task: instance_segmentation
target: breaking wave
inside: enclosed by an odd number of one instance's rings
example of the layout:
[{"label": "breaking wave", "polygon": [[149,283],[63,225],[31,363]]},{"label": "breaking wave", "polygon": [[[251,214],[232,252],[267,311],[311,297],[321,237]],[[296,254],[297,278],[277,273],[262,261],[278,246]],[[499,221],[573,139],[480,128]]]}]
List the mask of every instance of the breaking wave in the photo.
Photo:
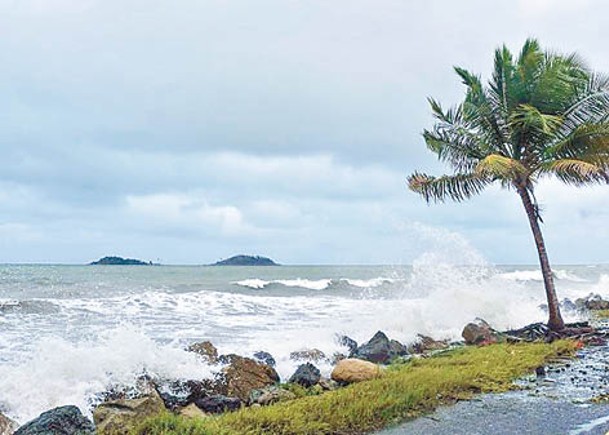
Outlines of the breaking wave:
[{"label": "breaking wave", "polygon": [[[540,270],[515,270],[517,271],[507,272],[500,274],[501,278],[508,280],[519,281],[543,281],[543,277]],[[564,270],[559,269],[552,271],[556,279],[560,280],[576,282],[588,282],[588,280],[582,278],[571,272]]]},{"label": "breaking wave", "polygon": [[398,280],[391,278],[378,277],[370,279],[354,279],[350,278],[330,279],[321,279],[313,280],[300,278],[287,280],[277,279],[279,280],[265,280],[256,278],[248,279],[232,282],[232,284],[253,289],[263,289],[274,285],[286,287],[295,287],[312,290],[325,290],[334,286],[347,285],[356,288],[363,288],[367,289],[381,286],[385,284],[396,282]]}]

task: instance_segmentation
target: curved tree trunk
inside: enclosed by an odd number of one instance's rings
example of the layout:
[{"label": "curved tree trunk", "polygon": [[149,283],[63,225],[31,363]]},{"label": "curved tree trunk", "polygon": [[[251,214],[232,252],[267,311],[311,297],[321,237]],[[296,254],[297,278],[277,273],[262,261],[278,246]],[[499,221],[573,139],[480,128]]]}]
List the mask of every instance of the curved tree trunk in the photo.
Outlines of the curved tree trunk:
[{"label": "curved tree trunk", "polygon": [[525,188],[517,187],[517,190],[520,196],[527,215],[537,248],[546,294],[549,314],[548,327],[553,330],[560,330],[564,329],[564,322],[561,315],[552,273],[548,258],[542,233],[539,225],[539,221],[535,206],[531,200],[530,194]]}]

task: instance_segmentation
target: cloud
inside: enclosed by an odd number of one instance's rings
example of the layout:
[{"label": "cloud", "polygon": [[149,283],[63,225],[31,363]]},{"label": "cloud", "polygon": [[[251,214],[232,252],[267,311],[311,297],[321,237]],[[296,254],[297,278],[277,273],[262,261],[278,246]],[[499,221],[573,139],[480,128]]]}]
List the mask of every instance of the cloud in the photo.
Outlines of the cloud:
[{"label": "cloud", "polygon": [[[178,3],[131,0],[61,0],[52,4],[41,0],[0,1],[0,152],[0,221],[3,246],[0,261],[84,261],[112,252],[169,262],[207,262],[219,256],[244,251],[273,255],[285,262],[410,262],[426,246],[410,224],[417,222],[459,232],[495,262],[536,261],[526,220],[516,195],[493,188],[468,203],[427,206],[405,187],[405,177],[416,168],[439,174],[444,169],[426,149],[419,133],[432,122],[426,100],[430,94],[447,105],[462,98],[463,89],[451,66],[459,64],[488,78],[492,65],[492,50],[504,42],[516,50],[527,36],[537,36],[546,47],[580,52],[596,70],[609,70],[605,44],[609,32],[605,20],[609,7],[602,2],[532,1],[405,2],[396,0],[337,2],[236,1],[186,0]],[[553,257],[569,262],[584,258],[606,261],[606,200],[604,187],[575,191],[543,182],[539,190],[547,222],[545,230]]]},{"label": "cloud", "polygon": [[139,196],[127,196],[126,201],[128,212],[134,214],[139,219],[144,218],[160,224],[198,226],[203,227],[207,230],[220,231],[223,235],[232,236],[242,235],[253,230],[245,224],[241,211],[236,207],[231,205],[215,206],[210,205],[198,194],[170,194],[164,193]]}]

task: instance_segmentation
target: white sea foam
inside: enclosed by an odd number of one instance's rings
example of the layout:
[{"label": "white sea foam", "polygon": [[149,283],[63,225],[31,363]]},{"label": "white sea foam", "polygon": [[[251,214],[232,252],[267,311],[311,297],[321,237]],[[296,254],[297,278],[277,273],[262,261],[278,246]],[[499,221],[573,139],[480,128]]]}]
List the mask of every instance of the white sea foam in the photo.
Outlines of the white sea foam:
[{"label": "white sea foam", "polygon": [[373,288],[378,287],[383,285],[383,284],[396,282],[396,280],[391,278],[377,277],[378,278],[366,279],[356,279],[344,278],[340,280],[343,281],[352,286],[362,288]]},{"label": "white sea foam", "polygon": [[298,287],[313,290],[323,290],[328,288],[333,281],[330,279],[322,279],[314,280],[298,278],[294,279],[282,279],[267,281],[260,279],[255,278],[232,282],[234,284],[255,289],[261,289],[273,284],[278,284],[287,287]]},{"label": "white sea foam", "polygon": [[[336,343],[336,333],[345,334],[362,343],[379,330],[400,341],[409,342],[420,332],[438,338],[458,339],[464,324],[480,316],[499,329],[519,327],[531,322],[545,320],[545,314],[538,306],[545,301],[542,282],[532,279],[506,279],[506,274],[488,264],[457,235],[425,230],[425,237],[435,237],[432,250],[423,254],[410,268],[404,268],[387,278],[384,271],[379,270],[376,278],[355,278],[345,272],[339,280],[307,278],[299,269],[293,274],[302,278],[284,279],[252,279],[234,282],[260,290],[246,293],[204,290],[198,284],[176,292],[164,281],[162,289],[141,286],[111,293],[89,294],[82,289],[77,297],[38,299],[58,308],[54,312],[12,310],[1,317],[3,331],[0,335],[0,407],[22,422],[54,406],[74,403],[87,413],[90,397],[114,383],[130,384],[144,370],[162,377],[199,378],[208,376],[211,369],[183,350],[184,345],[195,340],[210,339],[222,353],[252,354],[260,350],[269,351],[277,361],[277,369],[283,379],[288,378],[299,363],[289,360],[289,352],[307,348],[318,348],[328,355],[345,350]],[[590,293],[609,294],[609,275],[602,275],[598,282],[589,284],[567,279],[559,280],[559,297],[578,297]],[[266,291],[270,283],[312,290],[280,293]],[[338,283],[336,292],[318,292]],[[329,363],[321,363],[322,372],[329,374]],[[282,277],[286,276],[287,267],[281,269]],[[184,282],[200,279],[195,275]],[[182,277],[171,273],[171,280]],[[152,270],[160,275],[163,268]]]},{"label": "white sea foam", "polygon": [[211,375],[211,368],[200,361],[195,354],[183,350],[173,345],[161,345],[129,326],[105,331],[97,336],[72,343],[60,337],[47,337],[34,345],[34,351],[16,364],[0,365],[0,402],[16,420],[22,423],[37,416],[42,411],[58,406],[70,404],[79,406],[86,413],[89,409],[89,402],[94,395],[104,391],[112,384],[133,385],[136,376],[143,373],[166,378],[202,379]]},{"label": "white sea foam", "polygon": [[[508,280],[521,281],[543,281],[543,276],[540,270],[517,270],[512,272],[508,272],[500,274],[501,278]],[[554,275],[558,280],[562,280],[576,282],[587,282],[587,280],[580,277],[575,274],[565,270],[558,269],[553,271]]]},{"label": "white sea foam", "polygon": [[260,279],[255,278],[253,279],[249,279],[233,282],[231,283],[237,285],[244,287],[247,287],[255,289],[261,289],[268,285],[271,282]]}]

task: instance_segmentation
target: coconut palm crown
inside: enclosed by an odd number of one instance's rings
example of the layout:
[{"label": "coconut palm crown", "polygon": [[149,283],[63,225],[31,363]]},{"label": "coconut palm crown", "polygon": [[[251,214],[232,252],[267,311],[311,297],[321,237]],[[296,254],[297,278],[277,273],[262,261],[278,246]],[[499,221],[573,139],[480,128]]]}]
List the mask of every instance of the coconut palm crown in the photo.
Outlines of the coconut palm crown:
[{"label": "coconut palm crown", "polygon": [[534,193],[537,182],[543,177],[552,176],[567,184],[578,186],[597,183],[609,183],[609,78],[592,72],[576,54],[562,55],[542,50],[536,40],[529,38],[516,58],[505,46],[495,51],[494,68],[491,80],[485,86],[479,77],[458,66],[454,69],[466,87],[465,99],[459,104],[445,111],[435,99],[428,99],[436,122],[432,129],[424,131],[423,136],[429,149],[450,166],[453,173],[437,177],[415,172],[408,179],[410,189],[422,195],[427,202],[441,202],[448,199],[462,201],[482,192],[489,184],[498,183],[504,188],[514,190],[520,197],[528,218],[537,248],[549,309],[549,327],[557,331],[564,328],[557,298],[552,274],[540,226],[541,219],[540,210]]}]

